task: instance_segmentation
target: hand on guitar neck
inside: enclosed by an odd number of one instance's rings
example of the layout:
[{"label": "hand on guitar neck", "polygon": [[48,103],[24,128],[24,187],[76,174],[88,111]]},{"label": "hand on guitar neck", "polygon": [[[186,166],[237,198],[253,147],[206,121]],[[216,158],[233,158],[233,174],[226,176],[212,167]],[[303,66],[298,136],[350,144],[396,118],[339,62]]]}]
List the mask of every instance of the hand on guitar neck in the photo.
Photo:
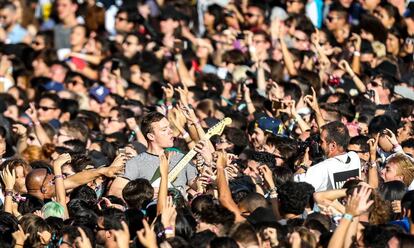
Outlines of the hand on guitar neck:
[{"label": "hand on guitar neck", "polygon": [[170,158],[173,154],[172,153],[174,152],[165,152],[159,156],[160,160],[160,173],[162,178],[168,178],[169,166]]}]

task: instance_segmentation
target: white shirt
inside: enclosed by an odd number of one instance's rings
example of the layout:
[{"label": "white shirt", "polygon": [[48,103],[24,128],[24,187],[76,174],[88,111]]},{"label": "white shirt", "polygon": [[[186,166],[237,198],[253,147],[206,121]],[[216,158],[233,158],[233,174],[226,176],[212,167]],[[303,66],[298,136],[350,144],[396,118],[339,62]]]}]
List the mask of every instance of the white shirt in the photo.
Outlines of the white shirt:
[{"label": "white shirt", "polygon": [[355,152],[349,152],[344,154],[333,157],[325,160],[309,168],[306,173],[300,174],[295,175],[294,179],[298,182],[306,182],[310,184],[314,187],[316,192],[329,190],[334,189],[341,189],[346,180],[352,177],[356,177],[361,175],[361,171],[360,160],[358,156]]}]

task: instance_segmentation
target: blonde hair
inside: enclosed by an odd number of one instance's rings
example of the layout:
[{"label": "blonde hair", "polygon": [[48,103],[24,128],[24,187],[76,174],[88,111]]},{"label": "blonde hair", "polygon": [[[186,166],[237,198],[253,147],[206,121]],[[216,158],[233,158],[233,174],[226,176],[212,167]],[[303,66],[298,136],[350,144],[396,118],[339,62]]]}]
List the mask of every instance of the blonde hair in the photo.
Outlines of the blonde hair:
[{"label": "blonde hair", "polygon": [[402,153],[397,153],[392,155],[387,159],[387,163],[395,163],[397,166],[397,175],[403,177],[403,181],[406,186],[410,185],[414,179],[414,159]]}]

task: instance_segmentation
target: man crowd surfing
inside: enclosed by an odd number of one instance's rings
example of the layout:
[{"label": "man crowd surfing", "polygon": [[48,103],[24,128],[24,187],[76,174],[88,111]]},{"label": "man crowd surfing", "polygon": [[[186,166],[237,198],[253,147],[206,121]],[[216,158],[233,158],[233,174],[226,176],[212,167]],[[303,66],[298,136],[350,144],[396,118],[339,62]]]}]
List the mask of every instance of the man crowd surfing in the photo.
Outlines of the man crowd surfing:
[{"label": "man crowd surfing", "polygon": [[104,247],[109,248],[145,247],[248,248],[254,247],[331,248],[369,247],[414,248],[414,2],[400,0],[95,0],[0,0],[0,248]]}]

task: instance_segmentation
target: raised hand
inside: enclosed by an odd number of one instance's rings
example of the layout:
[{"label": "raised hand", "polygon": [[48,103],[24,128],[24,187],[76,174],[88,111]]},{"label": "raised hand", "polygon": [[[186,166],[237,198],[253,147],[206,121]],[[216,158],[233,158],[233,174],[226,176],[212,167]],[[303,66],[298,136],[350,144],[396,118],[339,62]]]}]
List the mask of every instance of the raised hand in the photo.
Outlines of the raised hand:
[{"label": "raised hand", "polygon": [[81,227],[77,227],[78,230],[81,235],[81,236],[76,238],[75,241],[76,247],[81,248],[92,248],[92,246],[91,242],[84,231]]},{"label": "raised hand", "polygon": [[124,221],[121,222],[122,228],[121,230],[111,230],[111,231],[115,237],[115,240],[118,246],[118,248],[129,248],[130,235],[128,226]]},{"label": "raised hand", "polygon": [[266,183],[270,189],[274,188],[275,186],[273,179],[273,174],[269,167],[266,165],[261,165],[259,168],[259,170],[264,179]]},{"label": "raised hand", "polygon": [[5,186],[5,190],[13,190],[16,180],[16,173],[14,169],[12,170],[11,171],[8,165],[0,174],[2,179]]},{"label": "raised hand", "polygon": [[353,193],[352,196],[349,196],[345,210],[346,213],[350,214],[355,217],[367,212],[369,208],[374,202],[373,200],[369,200],[372,190],[371,188],[365,186],[361,186],[358,192],[358,188],[355,188]]},{"label": "raised hand", "polygon": [[194,148],[194,150],[200,154],[203,158],[205,163],[210,165],[213,159],[212,153],[215,152],[210,150],[210,146],[206,143],[209,141],[204,140],[200,140],[196,145]]},{"label": "raised hand", "polygon": [[175,91],[179,93],[180,101],[184,106],[188,106],[189,102],[188,104],[188,89],[185,85],[182,89],[182,87],[177,88]]},{"label": "raised hand", "polygon": [[156,248],[157,246],[156,234],[155,233],[152,226],[152,229],[144,218],[143,222],[144,228],[138,231],[137,232],[137,236],[140,242],[144,247],[149,248]]},{"label": "raised hand", "polygon": [[394,147],[398,145],[398,141],[396,135],[389,129],[385,129],[385,134],[387,139]]},{"label": "raised hand", "polygon": [[214,157],[215,155],[216,161],[216,167],[219,168],[223,168],[223,169],[227,167],[227,156],[226,152],[222,151],[216,151]]},{"label": "raised hand", "polygon": [[177,214],[172,197],[168,195],[166,204],[164,204],[161,217],[161,223],[163,224],[164,228],[175,228],[175,223]]},{"label": "raised hand", "polygon": [[18,135],[20,137],[25,137],[27,134],[27,129],[24,125],[20,124],[13,124],[12,127],[12,131]]},{"label": "raised hand", "polygon": [[17,245],[23,247],[24,245],[24,243],[29,236],[29,234],[25,234],[21,226],[19,224],[18,226],[18,230],[12,233],[12,236],[15,241],[15,245]]},{"label": "raised hand", "polygon": [[38,118],[38,112],[36,108],[34,103],[32,103],[34,102],[30,103],[30,106],[25,112],[29,117],[33,123],[35,123],[39,121]]},{"label": "raised hand", "polygon": [[372,138],[367,141],[367,142],[369,146],[370,159],[371,161],[372,162],[376,160],[377,150],[379,138],[379,132],[376,136],[376,138]]},{"label": "raised hand", "polygon": [[307,95],[304,97],[304,101],[315,111],[319,109],[319,105],[317,101],[317,98],[316,93],[313,87],[311,88],[312,92],[312,95]]},{"label": "raised hand", "polygon": [[163,153],[159,156],[160,160],[160,172],[161,176],[166,176],[168,177],[169,166],[170,160],[171,155],[172,157],[172,152],[166,152],[164,153]]},{"label": "raised hand", "polygon": [[338,65],[340,69],[341,69],[349,74],[352,74],[353,72],[352,68],[351,67],[347,61],[345,60],[341,60]]},{"label": "raised hand", "polygon": [[166,85],[168,86],[163,86],[162,88],[164,92],[165,97],[167,102],[171,102],[173,98],[174,93],[174,89],[172,85],[170,84]]},{"label": "raised hand", "polygon": [[62,166],[67,163],[70,163],[71,161],[71,157],[69,153],[62,153],[64,154],[60,154],[53,162],[53,166],[55,167],[55,166],[60,168]]}]

